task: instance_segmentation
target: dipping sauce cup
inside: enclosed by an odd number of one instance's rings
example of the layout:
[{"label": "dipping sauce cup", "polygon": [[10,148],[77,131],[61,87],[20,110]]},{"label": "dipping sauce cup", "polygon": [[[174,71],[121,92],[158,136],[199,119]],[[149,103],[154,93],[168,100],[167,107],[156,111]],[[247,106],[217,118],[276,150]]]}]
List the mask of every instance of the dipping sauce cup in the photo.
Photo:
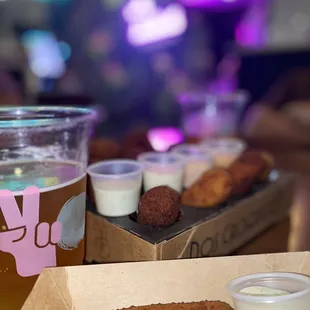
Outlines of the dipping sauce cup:
[{"label": "dipping sauce cup", "polygon": [[142,177],[143,169],[141,164],[134,160],[107,160],[89,166],[87,171],[91,178],[97,210],[102,215],[110,217],[116,217],[128,215],[137,211],[142,185]]},{"label": "dipping sauce cup", "polygon": [[228,284],[227,288],[234,300],[235,310],[306,310],[310,309],[310,277],[299,274],[282,272],[284,273],[258,273],[240,277],[233,280]]},{"label": "dipping sauce cup", "polygon": [[229,138],[215,138],[211,139],[208,139],[201,143],[200,147],[202,151],[206,152],[206,153],[211,155],[214,161],[215,166],[225,168],[229,167],[236,158],[244,151],[246,147],[246,143],[241,139]]},{"label": "dipping sauce cup", "polygon": [[202,151],[197,145],[193,144],[182,144],[172,148],[171,153],[179,154],[184,157],[185,161],[185,166],[183,180],[183,187],[186,188],[190,187],[203,173],[213,167],[213,160],[211,156],[206,154],[206,152]]},{"label": "dipping sauce cup", "polygon": [[169,186],[179,192],[181,192],[182,188],[182,184],[184,169],[185,162],[184,157],[178,154],[170,153],[151,152],[147,152],[142,154],[137,157],[138,161],[142,164],[144,169],[143,176],[144,190],[147,191],[154,187],[164,185]]}]

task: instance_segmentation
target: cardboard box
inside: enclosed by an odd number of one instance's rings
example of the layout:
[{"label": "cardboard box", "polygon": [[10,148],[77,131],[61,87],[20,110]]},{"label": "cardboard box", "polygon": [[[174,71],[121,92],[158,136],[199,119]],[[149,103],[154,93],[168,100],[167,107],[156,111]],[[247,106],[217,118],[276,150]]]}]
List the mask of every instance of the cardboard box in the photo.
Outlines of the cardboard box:
[{"label": "cardboard box", "polygon": [[65,309],[84,310],[116,310],[124,307],[175,302],[188,302],[206,300],[221,300],[233,305],[230,297],[225,288],[229,281],[241,275],[259,272],[269,272],[274,271],[295,272],[310,275],[310,253],[294,253],[228,257],[170,261],[96,265],[88,266],[46,269],[42,272],[22,310],[61,310]]},{"label": "cardboard box", "polygon": [[100,215],[94,210],[87,212],[86,251],[86,262],[120,262],[175,259],[182,258],[194,258],[226,255],[232,252],[272,225],[286,218],[291,205],[294,185],[293,179],[289,176],[282,176],[268,185],[260,185],[254,189],[254,193],[243,199],[230,202],[220,207],[203,209],[187,208],[182,209],[183,215],[180,221],[168,228],[158,229],[138,224],[131,217],[111,218],[106,218]]}]

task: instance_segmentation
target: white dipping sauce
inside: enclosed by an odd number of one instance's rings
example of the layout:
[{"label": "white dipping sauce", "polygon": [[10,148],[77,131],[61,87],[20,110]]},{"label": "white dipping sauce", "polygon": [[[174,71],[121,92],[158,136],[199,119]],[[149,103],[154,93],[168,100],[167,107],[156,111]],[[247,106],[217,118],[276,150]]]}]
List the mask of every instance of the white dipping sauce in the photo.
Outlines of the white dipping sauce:
[{"label": "white dipping sauce", "polygon": [[247,287],[239,291],[239,293],[252,296],[278,296],[289,295],[289,293],[285,291],[273,288],[266,287],[260,286],[250,286],[252,287]]},{"label": "white dipping sauce", "polygon": [[214,162],[215,162],[215,166],[223,168],[227,168],[239,157],[240,153],[241,152],[225,152],[209,151],[209,152],[213,158]]},{"label": "white dipping sauce", "polygon": [[[297,298],[281,302],[271,302],[267,303],[259,302],[249,302],[242,300],[235,300],[235,310],[310,310],[310,296],[306,295],[301,298]],[[257,297],[268,297],[272,296],[277,297],[290,295],[290,293],[279,289],[267,287],[259,286],[250,286],[252,287],[247,287],[239,291],[239,293],[250,296]]]},{"label": "white dipping sauce", "polygon": [[235,310],[310,310],[310,276],[292,272],[262,272],[241,276],[230,281],[227,288],[234,300]]},{"label": "white dipping sauce", "polygon": [[207,140],[201,144],[201,149],[205,151],[212,156],[215,166],[224,168],[228,168],[239,156],[243,152],[246,147],[246,143],[239,139],[229,138],[219,138],[215,139],[211,139]]},{"label": "white dipping sauce", "polygon": [[171,153],[180,154],[184,159],[185,166],[184,170],[183,181],[183,187],[188,188],[196,181],[201,177],[203,173],[213,167],[213,161],[210,155],[206,154],[206,152],[200,149],[200,147],[194,144],[182,144],[172,148]]},{"label": "white dipping sauce", "polygon": [[158,170],[154,167],[150,169],[146,168],[144,171],[143,176],[144,190],[147,191],[155,187],[164,185],[172,188],[181,193],[182,187],[183,173],[183,169],[179,168],[180,169],[168,169],[166,170],[162,168],[158,168]]},{"label": "white dipping sauce", "polygon": [[192,184],[200,178],[204,172],[212,168],[212,163],[206,160],[205,161],[197,159],[193,159],[187,161],[185,168],[183,181],[183,185],[185,188],[189,188]]},{"label": "white dipping sauce", "polygon": [[106,180],[102,181],[96,180],[92,180],[93,189],[98,213],[99,213],[105,216],[109,216],[114,217],[128,215],[137,211],[140,195],[142,182],[142,178],[140,176],[139,178],[126,180]]}]

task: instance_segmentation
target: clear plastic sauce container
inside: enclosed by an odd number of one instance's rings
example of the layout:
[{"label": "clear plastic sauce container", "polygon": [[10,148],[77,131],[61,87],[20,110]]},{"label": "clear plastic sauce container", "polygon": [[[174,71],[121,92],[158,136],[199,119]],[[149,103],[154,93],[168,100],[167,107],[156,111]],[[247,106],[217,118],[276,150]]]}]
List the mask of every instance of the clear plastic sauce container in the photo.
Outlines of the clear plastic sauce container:
[{"label": "clear plastic sauce container", "polygon": [[126,216],[137,211],[142,185],[142,177],[143,169],[141,164],[133,160],[107,160],[92,165],[88,167],[88,174],[90,175],[94,193],[97,210],[99,213],[105,216],[113,217]]},{"label": "clear plastic sauce container", "polygon": [[186,188],[190,187],[195,181],[199,179],[202,174],[213,167],[213,161],[211,156],[200,150],[198,146],[193,144],[182,144],[172,148],[171,152],[178,154],[184,157],[186,163],[185,166],[183,180],[183,187]]},{"label": "clear plastic sauce container", "polygon": [[215,166],[225,168],[229,167],[238,157],[246,148],[246,144],[243,140],[234,138],[215,138],[213,139],[208,139],[201,143],[200,147],[202,151],[206,152],[206,153],[211,155],[214,161]]},{"label": "clear plastic sauce container", "polygon": [[284,273],[258,273],[240,277],[233,280],[228,284],[227,288],[234,300],[235,310],[306,310],[310,309],[310,277],[301,274],[282,272]]},{"label": "clear plastic sauce container", "polygon": [[147,191],[154,187],[164,185],[169,186],[179,192],[183,191],[182,190],[182,184],[184,169],[185,162],[184,157],[178,154],[169,153],[151,152],[147,152],[149,153],[144,153],[138,156],[138,161],[142,163],[144,169],[143,176],[144,190]]}]

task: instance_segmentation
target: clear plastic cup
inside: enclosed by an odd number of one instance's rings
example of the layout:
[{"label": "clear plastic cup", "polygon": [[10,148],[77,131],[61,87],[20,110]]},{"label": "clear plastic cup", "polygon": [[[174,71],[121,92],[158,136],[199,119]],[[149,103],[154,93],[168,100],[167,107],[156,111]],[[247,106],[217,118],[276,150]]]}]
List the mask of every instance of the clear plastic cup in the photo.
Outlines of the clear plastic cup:
[{"label": "clear plastic cup", "polygon": [[144,153],[138,156],[138,161],[142,163],[144,170],[143,174],[144,190],[147,191],[154,187],[158,186],[165,185],[169,186],[179,192],[183,191],[182,190],[182,184],[184,169],[185,161],[184,157],[178,154],[169,153],[151,152],[147,152],[149,153]]},{"label": "clear plastic cup", "polygon": [[[227,288],[234,300],[235,310],[306,310],[310,309],[310,277],[301,274],[281,272],[283,273],[258,273],[240,277],[233,280],[228,284]],[[239,291],[246,289],[248,293],[242,293]],[[262,287],[264,288],[263,293],[262,292]]]},{"label": "clear plastic cup", "polygon": [[[82,265],[85,256],[84,235],[85,230],[86,182],[86,169],[88,161],[88,142],[90,132],[96,118],[95,111],[82,108],[53,106],[36,106],[30,107],[0,107],[0,256],[0,309],[21,309],[37,278],[45,267],[57,267]],[[22,214],[20,211],[22,200],[24,205]]]},{"label": "clear plastic cup", "polygon": [[116,217],[128,215],[137,211],[142,185],[142,177],[143,169],[141,164],[133,160],[107,160],[88,166],[88,174],[90,175],[95,198],[96,205],[98,213],[110,217]]},{"label": "clear plastic cup", "polygon": [[201,150],[211,155],[213,159],[216,166],[219,167],[225,168],[229,167],[232,163],[246,148],[246,144],[243,140],[235,138],[211,138],[213,139],[208,139],[202,142],[200,145]]},{"label": "clear plastic cup", "polygon": [[205,152],[200,149],[197,145],[193,144],[183,144],[174,147],[171,149],[171,153],[175,153],[183,156],[186,162],[184,171],[183,182],[183,187],[186,188],[190,187],[203,173],[213,167],[213,161],[212,157]]},{"label": "clear plastic cup", "polygon": [[181,93],[178,97],[178,101],[180,105],[182,114],[181,118],[183,130],[186,136],[190,136],[200,138],[219,136],[231,136],[237,134],[241,114],[245,106],[249,100],[249,94],[245,91],[240,89],[233,92],[204,92],[198,91]]}]

